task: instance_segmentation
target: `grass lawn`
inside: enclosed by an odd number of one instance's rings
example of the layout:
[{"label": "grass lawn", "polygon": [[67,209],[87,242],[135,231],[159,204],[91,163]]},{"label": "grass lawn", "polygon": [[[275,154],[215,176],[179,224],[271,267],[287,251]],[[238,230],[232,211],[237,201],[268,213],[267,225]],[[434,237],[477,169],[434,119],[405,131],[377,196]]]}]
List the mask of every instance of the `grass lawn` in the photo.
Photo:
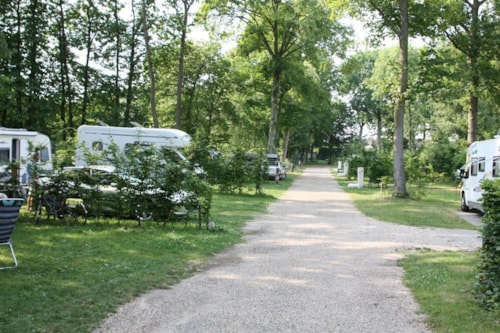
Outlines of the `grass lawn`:
[{"label": "grass lawn", "polygon": [[[426,315],[432,331],[438,333],[459,332],[468,333],[476,332],[487,333],[500,332],[500,312],[488,311],[481,307],[475,298],[473,289],[478,261],[478,252],[458,251],[454,252],[448,251],[442,252],[423,250],[407,255],[400,263],[405,271],[404,283],[411,291]],[[365,188],[361,189],[347,188],[346,178],[336,177],[339,182],[352,198],[356,207],[366,215],[377,219],[395,223],[423,227],[432,227],[480,230],[457,216],[456,212],[459,208],[460,200],[457,187],[434,184],[423,191],[423,196],[417,200],[405,199],[393,199],[389,190],[382,191],[378,188]]]},{"label": "grass lawn", "polygon": [[488,311],[481,307],[474,297],[473,287],[478,259],[478,254],[474,252],[449,252],[421,251],[408,256],[402,260],[401,264],[405,271],[404,283],[411,291],[420,305],[423,312],[427,315],[429,324],[433,332],[438,333],[452,332],[457,333],[491,333],[500,332],[500,312]]},{"label": "grass lawn", "polygon": [[[361,189],[353,188],[347,188],[348,181],[345,178],[337,177],[337,181],[352,198],[357,209],[358,209],[368,216],[381,220],[394,223],[415,226],[428,227],[452,228],[478,230],[481,229],[472,225],[461,218],[456,214],[460,207],[460,201],[458,189],[452,186],[433,184],[424,190],[419,199],[393,199],[389,190],[385,188],[382,192],[379,188],[370,188],[366,187]],[[412,187],[408,185],[409,191],[412,191]]]},{"label": "grass lawn", "polygon": [[[257,214],[265,211],[266,207],[286,190],[296,176],[290,173],[289,178],[277,185],[270,181],[264,185],[264,195],[256,196],[250,193],[238,195],[214,195],[211,219],[216,225],[214,230],[198,229],[196,218],[186,225],[182,223],[169,223],[143,222],[140,228],[135,221],[89,220],[88,224],[63,224],[58,221],[43,221],[38,225],[33,224],[33,214],[23,210],[13,235],[13,244],[19,264],[18,268],[0,271],[0,332],[89,332],[120,305],[153,288],[167,288],[196,271],[209,257],[242,240],[241,227]],[[7,247],[3,245],[0,249],[0,264],[12,259]]]}]

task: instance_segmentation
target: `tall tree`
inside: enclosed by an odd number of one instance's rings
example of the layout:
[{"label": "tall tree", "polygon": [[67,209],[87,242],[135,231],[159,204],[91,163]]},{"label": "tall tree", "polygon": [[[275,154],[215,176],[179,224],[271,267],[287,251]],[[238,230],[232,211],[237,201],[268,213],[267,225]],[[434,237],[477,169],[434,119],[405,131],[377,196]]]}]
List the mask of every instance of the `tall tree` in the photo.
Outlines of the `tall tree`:
[{"label": "tall tree", "polygon": [[153,121],[153,126],[158,129],[159,123],[156,108],[156,83],[150,42],[149,29],[149,22],[147,12],[147,8],[146,0],[142,0],[142,14],[143,32],[145,44],[146,54],[146,59],[148,66],[148,70],[150,82],[150,101],[151,113]]},{"label": "tall tree", "polygon": [[181,36],[180,39],[179,52],[178,67],[177,88],[177,92],[176,96],[177,100],[176,107],[176,128],[181,130],[182,126],[181,120],[182,108],[182,92],[183,84],[184,66],[186,47],[186,39],[188,30],[189,12],[195,0],[182,0],[182,11],[179,18],[179,27]]},{"label": "tall tree", "polygon": [[360,128],[359,135],[360,139],[362,138],[363,126],[366,125],[375,127],[376,131],[376,146],[378,151],[382,151],[382,134],[384,125],[389,125],[384,121],[386,114],[386,101],[382,98],[376,98],[375,93],[371,78],[373,77],[374,65],[377,59],[378,51],[366,51],[357,53],[345,61],[342,65],[341,70],[344,76],[344,81],[341,87],[341,92],[349,97],[350,108],[356,116],[357,123]]},{"label": "tall tree", "polygon": [[394,176],[395,182],[394,195],[398,197],[407,197],[408,195],[406,185],[406,175],[404,167],[404,129],[405,95],[407,90],[408,74],[408,0],[400,0],[400,18],[401,22],[400,29],[395,29],[399,41],[400,51],[400,83],[399,92],[394,112],[394,121],[395,125],[394,138]]},{"label": "tall tree", "polygon": [[129,124],[132,119],[132,108],[135,92],[134,84],[138,75],[138,64],[140,58],[138,54],[139,44],[139,37],[141,29],[141,19],[145,18],[140,14],[138,19],[136,12],[136,4],[135,0],[131,0],[130,11],[131,16],[128,25],[128,32],[126,35],[127,40],[125,43],[128,47],[128,56],[126,61],[128,70],[126,78],[126,103],[123,118],[125,124]]},{"label": "tall tree", "polygon": [[75,38],[84,52],[84,57],[81,76],[82,76],[82,90],[83,92],[81,108],[81,124],[85,123],[87,118],[88,108],[90,102],[91,82],[91,77],[93,70],[91,64],[92,59],[96,57],[97,50],[96,39],[99,34],[100,28],[105,24],[106,20],[94,0],[78,0],[78,1],[72,15],[73,32],[75,33]]},{"label": "tall tree", "polygon": [[[58,82],[60,99],[59,110],[59,115],[62,125],[70,130],[74,128],[73,117],[74,113],[73,92],[73,81],[71,77],[71,64],[73,60],[73,55],[70,50],[70,46],[67,34],[67,9],[65,5],[65,0],[57,0],[57,14],[54,34],[57,36],[57,44],[56,59],[58,63],[59,71],[57,80]],[[62,134],[62,138],[65,139],[67,134],[71,135],[75,133],[67,133],[63,130]]]},{"label": "tall tree", "polygon": [[211,0],[206,2],[206,9],[212,9],[240,20],[246,24],[239,42],[240,52],[249,55],[263,52],[267,57],[267,63],[264,67],[266,75],[271,79],[271,90],[270,95],[271,107],[267,151],[276,152],[279,129],[278,125],[279,105],[283,90],[282,83],[284,71],[294,59],[308,54],[318,46],[333,46],[330,42],[335,39],[340,40],[343,33],[339,33],[339,27],[335,23],[322,3],[305,0],[295,0],[291,1],[277,0],[265,2],[256,0],[244,1]]},{"label": "tall tree", "polygon": [[362,0],[349,1],[339,0],[331,0],[330,3],[337,10],[347,5],[354,15],[361,16],[366,15],[375,19],[371,22],[375,30],[379,32],[387,30],[398,38],[400,54],[399,83],[398,94],[394,106],[394,123],[393,146],[394,184],[395,182],[393,196],[404,198],[408,196],[406,184],[406,175],[404,165],[404,119],[408,73],[408,47],[409,25],[409,15],[408,0],[383,0],[379,1],[371,0],[366,1]]},{"label": "tall tree", "polygon": [[23,7],[24,1],[18,0],[6,2],[1,8],[3,25],[0,25],[4,33],[6,44],[8,50],[5,59],[2,63],[2,72],[4,76],[6,84],[10,93],[4,95],[4,100],[0,103],[1,117],[0,122],[5,125],[22,127],[22,121],[11,122],[9,113],[14,110],[19,120],[23,120],[25,113],[24,105],[25,87],[26,85],[24,69],[25,56],[25,44],[24,33],[25,19],[24,14],[25,8]]},{"label": "tall tree", "polygon": [[[26,34],[25,38],[27,49],[27,55],[26,70],[28,77],[26,90],[27,94],[27,102],[26,115],[31,115],[32,126],[39,129],[38,120],[42,118],[38,116],[41,103],[43,87],[43,74],[44,70],[42,62],[43,58],[44,48],[46,44],[44,34],[47,30],[47,13],[48,9],[45,3],[40,0],[31,0],[28,8],[26,24],[25,23]],[[23,122],[29,120],[26,117]],[[23,123],[23,127],[26,125]]]},{"label": "tall tree", "polygon": [[439,12],[444,14],[435,17],[432,27],[436,36],[443,36],[450,41],[452,45],[466,56],[469,66],[468,70],[469,86],[467,90],[469,95],[467,140],[469,144],[476,140],[478,136],[479,102],[479,97],[484,86],[485,79],[494,68],[492,66],[490,55],[492,54],[487,51],[492,47],[490,43],[498,38],[498,30],[494,28],[500,23],[498,17],[494,11],[494,0],[454,0],[442,3]]}]

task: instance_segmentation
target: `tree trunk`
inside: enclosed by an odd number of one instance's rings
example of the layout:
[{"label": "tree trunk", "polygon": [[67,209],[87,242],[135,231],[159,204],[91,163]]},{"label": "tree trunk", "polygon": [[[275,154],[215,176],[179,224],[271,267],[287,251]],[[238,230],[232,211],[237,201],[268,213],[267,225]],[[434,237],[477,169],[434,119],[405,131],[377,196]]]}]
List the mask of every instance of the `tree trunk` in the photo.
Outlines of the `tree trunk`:
[{"label": "tree trunk", "polygon": [[276,153],[276,142],[278,122],[278,115],[279,107],[278,107],[280,80],[280,73],[278,69],[274,69],[273,79],[271,97],[271,116],[269,128],[268,146],[267,149],[268,153]]},{"label": "tree trunk", "polygon": [[116,42],[115,66],[115,70],[114,95],[115,93],[114,106],[115,110],[119,110],[120,104],[121,91],[120,84],[120,63],[122,44],[121,46],[122,41],[121,34],[122,31],[120,27],[120,20],[118,10],[118,0],[115,0],[113,4],[113,11],[116,28],[116,39],[115,44]]},{"label": "tree trunk", "polygon": [[378,152],[382,152],[383,148],[382,141],[382,114],[379,112],[378,111],[376,116],[377,120],[377,138],[376,136],[377,142],[377,150]]},{"label": "tree trunk", "polygon": [[[60,0],[58,4],[59,8],[59,17],[60,21],[59,34],[59,53],[60,75],[61,84],[60,91],[61,96],[60,115],[60,119],[66,128],[70,128],[73,132],[73,105],[71,96],[72,94],[72,88],[70,76],[69,61],[69,51],[68,42],[66,34],[66,24],[65,26],[66,19],[62,0]],[[67,131],[62,132],[63,139],[66,139]],[[66,123],[66,112],[68,117]],[[74,132],[69,134],[73,136]]]},{"label": "tree trunk", "polygon": [[285,129],[285,134],[283,142],[282,155],[281,159],[284,161],[287,159],[287,154],[289,142],[290,134],[290,129],[288,128]]},{"label": "tree trunk", "polygon": [[469,52],[468,58],[471,74],[471,87],[469,99],[468,124],[468,135],[467,139],[469,144],[477,140],[478,124],[478,94],[480,82],[478,64],[477,66],[481,45],[481,40],[479,22],[479,8],[483,2],[475,0],[468,4],[471,6],[471,15],[470,42],[471,48]]},{"label": "tree trunk", "polygon": [[136,21],[135,2],[132,0],[131,4],[132,22],[130,41],[130,53],[128,63],[129,69],[127,80],[126,104],[125,108],[124,117],[124,123],[126,124],[130,123],[131,119],[131,112],[134,93],[133,85],[136,73],[136,62],[137,64],[136,55],[137,39],[138,33],[140,29],[141,23]]},{"label": "tree trunk", "polygon": [[152,59],[151,52],[150,43],[149,45],[148,23],[146,9],[146,0],[142,0],[142,11],[143,29],[145,44],[146,54],[146,58],[148,65],[148,70],[150,81],[151,86],[150,93],[150,100],[151,110],[153,121],[153,125],[155,128],[159,128],[159,123],[156,110],[156,95],[155,78]]},{"label": "tree trunk", "polygon": [[183,6],[184,6],[183,21],[181,29],[181,37],[179,55],[178,71],[177,88],[177,94],[176,117],[176,129],[182,129],[182,122],[181,118],[182,112],[182,93],[183,81],[184,67],[184,63],[186,44],[186,36],[187,32],[188,16],[189,10],[194,0],[182,0]]},{"label": "tree trunk", "polygon": [[88,26],[87,25],[86,45],[87,49],[86,52],[86,56],[84,68],[83,73],[83,100],[81,114],[82,123],[85,123],[86,119],[87,109],[89,97],[89,73],[90,61],[92,45],[92,22],[87,22]]},{"label": "tree trunk", "polygon": [[394,111],[394,122],[395,126],[394,137],[394,144],[393,148],[394,152],[394,181],[395,183],[393,196],[403,198],[408,196],[406,185],[406,176],[404,166],[404,123],[405,95],[407,86],[408,74],[408,0],[401,0],[400,3],[401,27],[398,38],[399,38],[400,52],[400,65],[399,92]]}]

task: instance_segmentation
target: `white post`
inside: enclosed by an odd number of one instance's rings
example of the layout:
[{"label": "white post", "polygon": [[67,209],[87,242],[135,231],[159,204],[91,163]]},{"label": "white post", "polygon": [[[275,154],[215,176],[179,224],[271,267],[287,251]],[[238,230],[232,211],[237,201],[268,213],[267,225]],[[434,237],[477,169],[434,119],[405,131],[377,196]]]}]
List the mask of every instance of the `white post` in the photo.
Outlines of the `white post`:
[{"label": "white post", "polygon": [[363,188],[364,178],[364,168],[362,167],[358,167],[357,170],[357,180],[358,188]]}]

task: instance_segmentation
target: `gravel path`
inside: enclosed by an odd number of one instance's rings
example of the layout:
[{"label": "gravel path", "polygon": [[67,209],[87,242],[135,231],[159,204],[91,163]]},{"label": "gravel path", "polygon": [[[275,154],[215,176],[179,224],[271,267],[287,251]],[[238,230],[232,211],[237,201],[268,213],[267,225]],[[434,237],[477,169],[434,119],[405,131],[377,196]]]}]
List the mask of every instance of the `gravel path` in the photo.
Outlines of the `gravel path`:
[{"label": "gravel path", "polygon": [[429,332],[419,311],[419,307],[408,290],[402,283],[403,269],[396,264],[406,251],[417,248],[441,250],[475,249],[482,244],[477,231],[408,227],[377,221],[361,214],[353,206],[347,194],[341,190],[326,167],[307,168],[280,200],[271,205],[266,213],[247,223],[245,241],[215,257],[207,269],[167,290],[154,290],[119,308],[115,314],[105,320],[96,332],[219,332],[382,332]]}]

